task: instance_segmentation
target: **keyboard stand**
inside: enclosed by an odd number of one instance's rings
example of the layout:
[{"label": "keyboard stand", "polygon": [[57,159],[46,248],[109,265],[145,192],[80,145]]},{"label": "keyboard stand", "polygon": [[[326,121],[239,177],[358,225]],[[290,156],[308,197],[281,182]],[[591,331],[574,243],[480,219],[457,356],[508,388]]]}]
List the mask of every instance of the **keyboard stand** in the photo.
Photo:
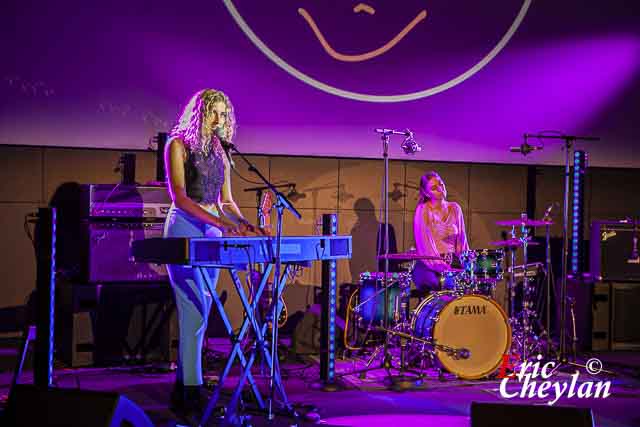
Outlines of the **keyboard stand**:
[{"label": "keyboard stand", "polygon": [[[266,337],[269,324],[268,320],[258,318],[257,311],[260,298],[275,264],[265,264],[258,288],[253,301],[250,303],[238,274],[238,269],[233,266],[219,267],[228,271],[242,304],[245,314],[240,330],[237,335],[234,335],[232,326],[216,291],[206,267],[192,267],[200,270],[208,289],[219,312],[232,345],[226,364],[204,412],[200,425],[205,426],[218,402],[222,388],[236,359],[238,359],[241,372],[240,377],[229,402],[226,408],[224,425],[238,425],[238,418],[237,409],[245,381],[249,384],[260,410],[266,410],[266,406],[251,372],[252,367],[257,355],[262,355],[270,370],[272,365],[270,350]],[[279,369],[276,368],[274,380],[284,407],[290,408],[289,402],[283,386]],[[286,264],[280,278],[277,291],[278,298],[274,301],[278,301],[285,286],[290,264]],[[242,349],[242,343],[249,331],[250,326],[253,331],[254,341],[246,355]]]}]

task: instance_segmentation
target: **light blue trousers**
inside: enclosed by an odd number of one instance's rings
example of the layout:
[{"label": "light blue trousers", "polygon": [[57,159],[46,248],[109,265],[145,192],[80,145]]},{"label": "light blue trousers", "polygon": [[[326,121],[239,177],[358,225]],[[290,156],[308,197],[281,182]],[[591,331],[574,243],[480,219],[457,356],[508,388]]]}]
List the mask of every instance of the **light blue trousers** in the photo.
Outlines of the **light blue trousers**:
[{"label": "light blue trousers", "polygon": [[[182,265],[167,265],[169,276],[175,296],[179,326],[179,341],[178,364],[176,380],[188,386],[203,384],[201,361],[203,341],[205,337],[209,315],[213,299],[205,282],[202,273],[197,269]],[[210,225],[204,224],[172,205],[165,222],[164,229],[164,237],[219,237],[223,234],[220,229]],[[211,279],[211,289],[214,293],[219,274],[219,269],[209,268],[207,272]]]}]

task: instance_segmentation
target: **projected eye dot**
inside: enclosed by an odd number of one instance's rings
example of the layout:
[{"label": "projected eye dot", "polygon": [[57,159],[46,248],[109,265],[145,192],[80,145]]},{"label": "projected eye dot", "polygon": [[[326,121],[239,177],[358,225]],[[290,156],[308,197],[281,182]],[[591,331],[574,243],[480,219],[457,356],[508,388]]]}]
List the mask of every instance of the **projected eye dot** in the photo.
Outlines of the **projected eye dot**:
[{"label": "projected eye dot", "polygon": [[[263,5],[260,12],[243,0],[223,0],[225,6],[238,26],[257,48],[274,63],[294,77],[315,88],[339,97],[368,102],[401,102],[424,98],[443,92],[469,79],[488,64],[504,49],[520,26],[531,4],[532,0],[523,0],[520,5],[509,2],[496,2],[497,6],[484,3],[470,3],[474,8],[483,7],[483,15],[490,18],[494,15],[502,16],[502,20],[480,19],[468,8],[447,2],[448,7],[454,6],[454,11],[445,16],[436,14],[431,8],[440,7],[445,3],[428,6],[428,2],[415,2],[377,3],[378,7],[362,2],[332,4],[331,9],[324,2],[298,1],[270,2]],[[476,50],[462,60],[454,56],[461,49],[446,52],[447,57],[432,55],[429,49],[437,51],[440,44],[456,37]],[[477,35],[473,25],[488,27],[497,37],[484,37]],[[412,71],[410,78],[396,71],[404,66]],[[392,14],[384,13],[382,6],[393,7]],[[439,75],[433,75],[444,68],[445,61],[450,67]],[[513,9],[502,15],[500,8]],[[446,27],[446,33],[437,33]]]}]

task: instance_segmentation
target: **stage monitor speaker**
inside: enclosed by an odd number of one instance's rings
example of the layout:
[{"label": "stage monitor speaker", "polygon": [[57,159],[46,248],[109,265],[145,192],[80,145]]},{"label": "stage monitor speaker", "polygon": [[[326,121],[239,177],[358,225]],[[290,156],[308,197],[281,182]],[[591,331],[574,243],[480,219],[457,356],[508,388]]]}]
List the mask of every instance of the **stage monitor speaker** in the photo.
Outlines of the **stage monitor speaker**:
[{"label": "stage monitor speaker", "polygon": [[593,350],[640,350],[640,325],[637,321],[637,308],[640,304],[640,282],[598,282],[595,286],[593,312]]},{"label": "stage monitor speaker", "polygon": [[568,427],[593,427],[594,423],[591,409],[587,408],[559,407],[544,405],[526,405],[491,403],[471,402],[471,427],[511,427],[515,425],[522,427],[557,426]]},{"label": "stage monitor speaker", "polygon": [[640,350],[640,323],[637,321],[638,315],[637,311],[640,306],[640,283],[628,283],[612,283],[611,295],[612,293],[611,304],[612,308],[611,333],[612,350]]},{"label": "stage monitor speaker", "polygon": [[101,427],[152,427],[153,424],[144,411],[129,399],[116,393],[81,390],[79,389],[39,388],[33,385],[19,384],[11,390],[8,406],[2,418],[2,425],[8,427],[46,426],[53,427],[84,427],[88,426]]},{"label": "stage monitor speaker", "polygon": [[607,282],[597,282],[594,286],[592,309],[592,351],[606,351],[610,350],[610,309],[610,284]]}]

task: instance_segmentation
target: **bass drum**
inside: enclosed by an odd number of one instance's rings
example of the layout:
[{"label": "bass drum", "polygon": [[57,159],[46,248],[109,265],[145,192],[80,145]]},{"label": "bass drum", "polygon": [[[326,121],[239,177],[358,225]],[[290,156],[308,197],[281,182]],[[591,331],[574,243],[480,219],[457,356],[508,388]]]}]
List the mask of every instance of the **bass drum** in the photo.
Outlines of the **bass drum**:
[{"label": "bass drum", "polygon": [[463,379],[478,379],[492,374],[500,365],[503,359],[503,355],[508,353],[511,345],[511,329],[505,312],[496,302],[486,296],[472,294],[461,296],[449,291],[434,293],[421,302],[414,312],[411,321],[411,330],[415,336],[455,349],[467,349],[471,353],[467,359],[457,359],[443,351],[435,349],[435,354],[441,364],[445,369]]}]

